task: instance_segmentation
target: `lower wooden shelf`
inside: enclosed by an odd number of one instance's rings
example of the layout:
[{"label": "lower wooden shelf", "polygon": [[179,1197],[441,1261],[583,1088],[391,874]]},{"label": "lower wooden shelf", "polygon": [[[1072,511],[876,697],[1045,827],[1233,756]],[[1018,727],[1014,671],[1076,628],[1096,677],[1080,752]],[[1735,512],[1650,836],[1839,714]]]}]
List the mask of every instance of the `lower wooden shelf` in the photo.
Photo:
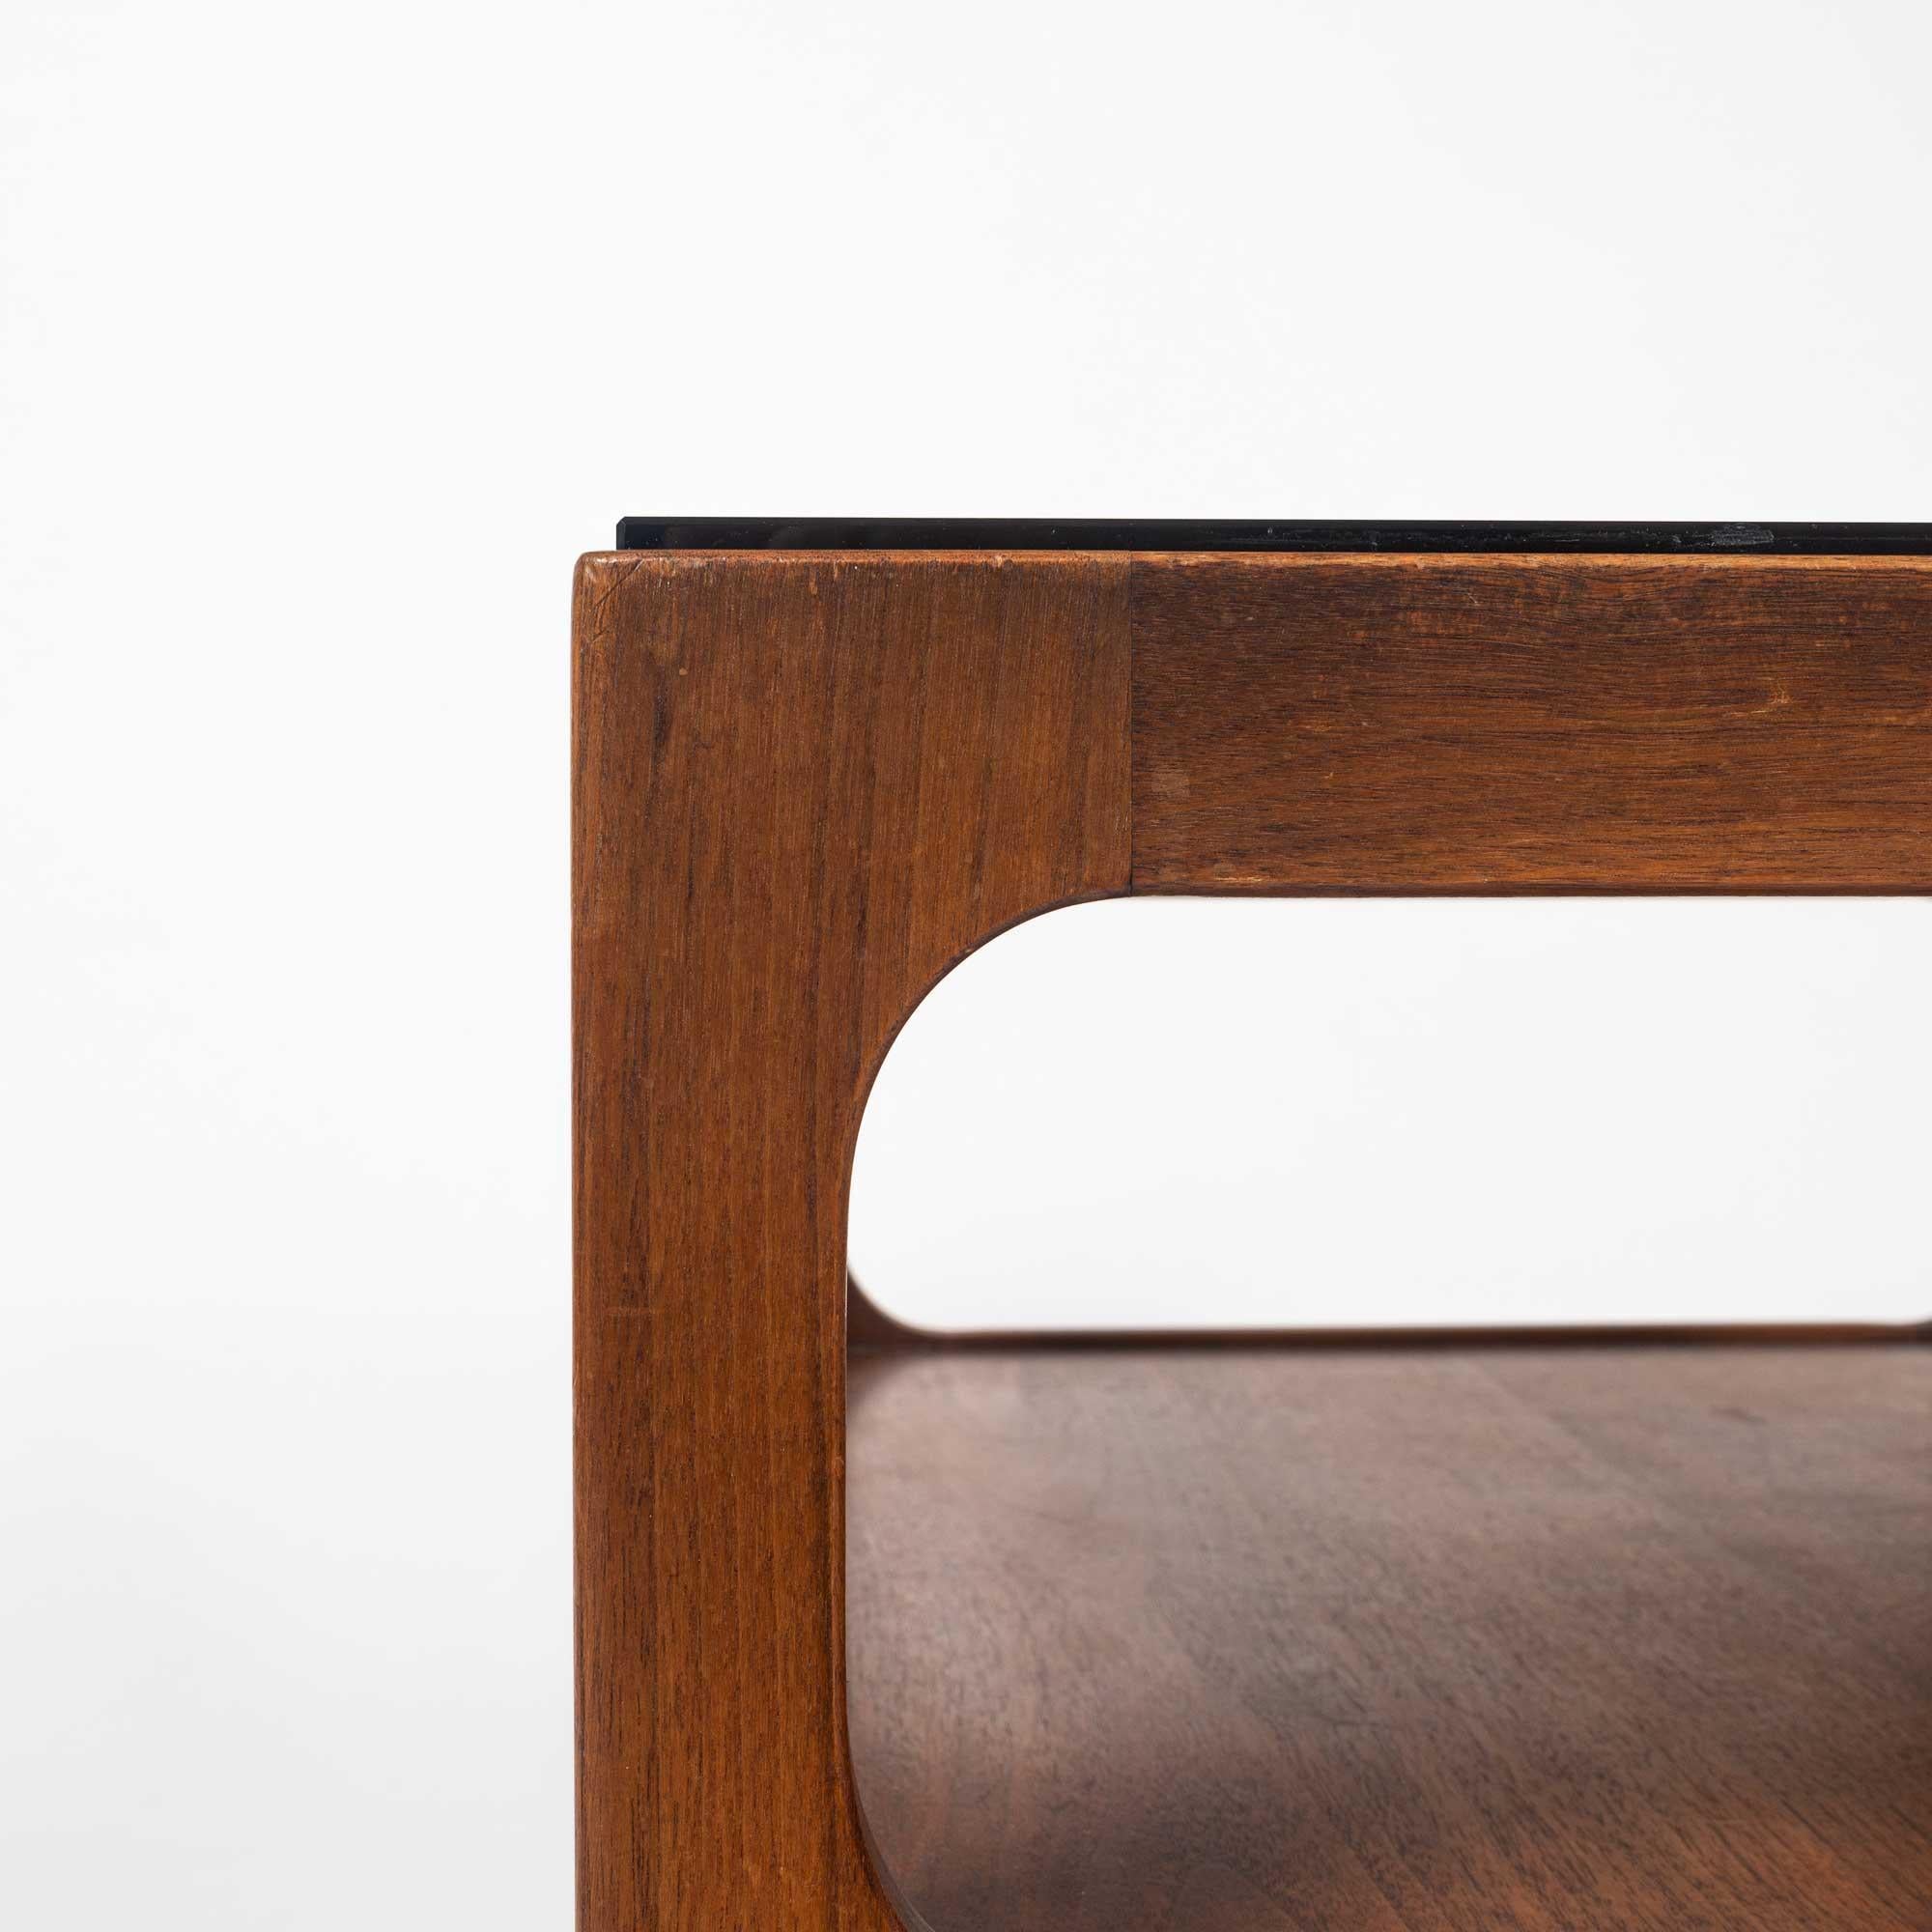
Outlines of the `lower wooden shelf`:
[{"label": "lower wooden shelf", "polygon": [[851,1724],[859,1786],[877,1851],[932,1932],[1434,1932],[1932,1929],[1932,1348],[1872,1347],[897,1350],[854,1359],[848,1445]]}]

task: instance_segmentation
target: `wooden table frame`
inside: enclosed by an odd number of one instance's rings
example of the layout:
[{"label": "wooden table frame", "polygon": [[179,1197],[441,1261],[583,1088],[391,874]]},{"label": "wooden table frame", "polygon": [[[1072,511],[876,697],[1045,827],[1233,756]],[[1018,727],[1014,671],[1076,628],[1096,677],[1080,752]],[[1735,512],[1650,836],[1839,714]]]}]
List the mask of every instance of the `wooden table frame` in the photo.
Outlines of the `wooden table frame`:
[{"label": "wooden table frame", "polygon": [[1002,929],[1057,905],[1127,894],[1923,893],[1932,887],[1932,557],[1842,555],[659,550],[592,554],[579,563],[575,599],[576,1398],[581,1928],[878,1932],[914,1920],[868,1850],[848,1759],[843,1604],[847,1189],[868,1085],[899,1026],[947,970]]}]

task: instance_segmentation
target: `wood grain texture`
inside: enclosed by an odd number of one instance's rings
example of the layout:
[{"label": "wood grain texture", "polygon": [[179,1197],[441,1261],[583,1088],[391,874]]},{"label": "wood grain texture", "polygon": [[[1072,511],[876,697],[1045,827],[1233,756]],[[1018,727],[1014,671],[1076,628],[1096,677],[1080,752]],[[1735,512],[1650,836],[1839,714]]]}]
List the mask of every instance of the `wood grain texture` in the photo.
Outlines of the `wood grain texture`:
[{"label": "wood grain texture", "polygon": [[852,1365],[849,1577],[854,1745],[861,1786],[884,1855],[935,1932],[1923,1932],[1932,1922],[1932,1350],[1897,1349],[1011,1352],[875,1354]]},{"label": "wood grain texture", "polygon": [[1135,890],[1160,892],[1921,892],[1932,888],[1932,559],[1737,558],[1352,555],[1136,557],[1133,585]]},{"label": "wood grain texture", "polygon": [[846,1748],[842,1604],[846,1198],[853,1139],[872,1071],[898,1024],[949,965],[1003,926],[1056,903],[1124,891],[1129,875],[1125,560],[1121,559],[649,554],[587,556],[579,567],[575,614],[576,1408],[582,1932],[882,1931],[895,1920],[864,1852]]},{"label": "wood grain texture", "polygon": [[[1905,560],[655,554],[586,557],[575,606],[574,832],[580,1924],[584,1932],[882,1932],[912,1914],[869,1861],[848,1754],[844,1573],[846,1200],[860,1109],[892,1035],[946,968],[1007,924],[1056,904],[1128,891],[1927,890],[1932,869],[1932,565]],[[1645,1352],[1652,1395],[1589,1389],[1533,1347],[1469,1371],[1443,1349],[1403,1378],[1330,1348],[1291,1387],[1281,1351],[1220,1350],[1124,1400],[1119,1352],[874,1356],[856,1384],[872,1415],[892,1375],[937,1376],[900,1435],[909,1535],[989,1566],[983,1584],[911,1548],[875,1570],[901,1662],[857,1635],[875,1686],[902,1670],[903,1710],[861,1688],[869,1761],[896,1759],[910,1811],[879,1781],[889,1852],[953,1932],[995,1924],[1424,1928],[1826,1924],[1925,1932],[1924,1695],[1922,1383],[1834,1383],[1820,1352]],[[1070,1864],[1052,1834],[1085,1816],[1094,1838]],[[948,1524],[968,1493],[992,1508],[979,1528]]]}]

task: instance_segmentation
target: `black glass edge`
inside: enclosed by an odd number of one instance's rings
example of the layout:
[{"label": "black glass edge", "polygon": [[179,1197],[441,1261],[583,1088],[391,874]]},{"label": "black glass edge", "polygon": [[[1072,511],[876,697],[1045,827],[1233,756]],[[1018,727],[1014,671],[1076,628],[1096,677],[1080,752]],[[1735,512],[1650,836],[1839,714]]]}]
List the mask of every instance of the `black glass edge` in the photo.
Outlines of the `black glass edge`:
[{"label": "black glass edge", "polygon": [[1932,523],[1649,523],[1408,521],[1405,522],[1197,520],[863,518],[626,518],[616,527],[618,550],[805,550],[1115,551],[1221,553],[1548,553],[1834,555],[1932,554]]}]

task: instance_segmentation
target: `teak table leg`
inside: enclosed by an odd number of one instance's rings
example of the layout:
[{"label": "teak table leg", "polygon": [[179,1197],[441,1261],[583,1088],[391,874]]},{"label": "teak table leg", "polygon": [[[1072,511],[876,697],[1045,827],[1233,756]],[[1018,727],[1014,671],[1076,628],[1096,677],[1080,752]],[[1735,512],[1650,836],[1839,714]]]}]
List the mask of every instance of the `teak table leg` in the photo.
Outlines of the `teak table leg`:
[{"label": "teak table leg", "polygon": [[851,1155],[866,1091],[896,1028],[948,967],[998,930],[1049,906],[1126,892],[1131,868],[1125,556],[592,554],[580,565],[575,607],[576,1398],[580,1771],[580,1925],[583,1932],[889,1931],[896,1911],[865,1849],[845,1734],[843,1584],[845,1219]]}]

